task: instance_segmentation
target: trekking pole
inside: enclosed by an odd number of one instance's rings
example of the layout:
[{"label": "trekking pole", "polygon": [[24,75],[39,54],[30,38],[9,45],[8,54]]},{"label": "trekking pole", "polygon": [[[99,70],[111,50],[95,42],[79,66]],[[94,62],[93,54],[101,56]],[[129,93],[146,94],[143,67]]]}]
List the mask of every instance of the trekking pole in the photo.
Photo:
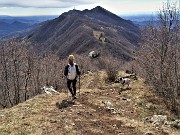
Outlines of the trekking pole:
[{"label": "trekking pole", "polygon": [[80,96],[80,74],[79,76],[79,98]]}]

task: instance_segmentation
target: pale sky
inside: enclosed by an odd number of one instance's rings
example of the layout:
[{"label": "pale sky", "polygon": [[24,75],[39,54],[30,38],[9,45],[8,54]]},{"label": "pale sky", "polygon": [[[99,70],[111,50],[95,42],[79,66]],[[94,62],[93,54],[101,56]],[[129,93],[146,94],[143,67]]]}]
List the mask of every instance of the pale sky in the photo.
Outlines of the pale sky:
[{"label": "pale sky", "polygon": [[[150,14],[154,13],[160,9],[162,8],[163,2],[167,2],[168,0],[4,0],[0,0],[0,15],[21,16],[45,15],[59,15],[70,10],[74,9],[74,8],[78,10],[91,9],[97,6],[101,6],[106,9],[118,15],[129,14],[141,14],[150,13]],[[179,6],[180,0],[170,0],[168,1],[175,3],[177,3],[178,8]]]}]

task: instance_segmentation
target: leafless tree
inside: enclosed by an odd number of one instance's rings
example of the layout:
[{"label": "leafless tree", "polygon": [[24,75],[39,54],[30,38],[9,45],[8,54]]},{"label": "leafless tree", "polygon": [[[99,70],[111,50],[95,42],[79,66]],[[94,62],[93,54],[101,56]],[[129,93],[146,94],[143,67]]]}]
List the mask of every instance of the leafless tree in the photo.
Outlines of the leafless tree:
[{"label": "leafless tree", "polygon": [[34,52],[34,49],[25,41],[21,41],[13,39],[14,40],[4,41],[0,43],[0,98],[0,108],[4,108],[13,106],[30,98],[36,95],[41,93],[41,89],[39,89],[45,85],[48,86],[52,86],[56,88],[58,90],[62,88],[64,84],[64,82],[62,78],[63,74],[63,72],[64,60],[60,60],[58,56],[51,53],[48,54],[43,56]]},{"label": "leafless tree", "polygon": [[145,77],[147,82],[154,86],[159,95],[163,96],[164,97],[167,104],[170,108],[173,111],[177,114],[180,114],[180,79],[180,41],[180,25],[179,21],[180,17],[179,11],[177,9],[176,4],[165,3],[162,10],[161,9],[158,15],[158,16],[160,23],[157,27],[157,25],[152,25],[147,28],[143,29],[143,34],[142,45],[140,50],[138,54],[138,61],[145,72]]}]

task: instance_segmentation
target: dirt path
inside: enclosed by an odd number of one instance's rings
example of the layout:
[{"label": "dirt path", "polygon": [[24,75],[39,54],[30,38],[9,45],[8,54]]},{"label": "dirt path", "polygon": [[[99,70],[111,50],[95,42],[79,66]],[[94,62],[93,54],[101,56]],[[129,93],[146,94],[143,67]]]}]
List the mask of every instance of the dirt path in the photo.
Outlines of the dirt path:
[{"label": "dirt path", "polygon": [[[68,128],[62,130],[66,131],[64,134],[90,135],[142,135],[148,131],[151,130],[157,135],[164,135],[167,134],[160,129],[157,129],[153,127],[149,124],[145,124],[138,113],[136,112],[135,107],[134,109],[135,104],[132,99],[130,99],[124,95],[119,95],[117,91],[113,92],[107,89],[108,90],[99,90],[97,89],[93,90],[89,90],[85,89],[83,94],[73,103],[69,102],[70,106],[63,108],[59,109],[62,111],[67,113],[66,118],[67,122],[65,127],[67,127]],[[59,102],[59,107],[61,106],[62,102]]]},{"label": "dirt path", "polygon": [[[69,102],[65,102],[66,100],[59,102],[58,107],[61,112],[61,116],[65,116],[65,121],[63,122],[65,125],[61,127],[62,128],[55,132],[58,132],[66,131],[62,134],[68,134],[89,135],[138,135],[143,134],[137,129],[129,125],[125,125],[120,119],[117,119],[119,115],[119,112],[114,112],[116,111],[111,109],[113,108],[107,108],[103,105],[102,100],[103,102],[102,98],[106,98],[102,95],[100,96],[101,95],[92,94],[88,92],[89,93],[82,94],[81,97],[76,100],[75,103]],[[64,104],[64,108],[63,109],[62,104]],[[97,98],[98,95],[100,98]]]},{"label": "dirt path", "polygon": [[146,116],[146,112],[140,111],[138,104],[143,104],[139,102],[140,98],[144,104],[148,101],[144,102],[145,97],[148,97],[148,99],[155,99],[154,95],[148,94],[149,89],[145,88],[141,83],[137,85],[133,85],[132,89],[120,89],[122,90],[111,88],[112,86],[101,89],[96,88],[92,89],[85,88],[81,89],[81,94],[75,102],[71,102],[67,97],[66,93],[54,94],[53,95],[43,94],[36,97],[9,109],[5,109],[0,111],[0,135],[143,135],[147,132],[151,132],[155,135],[179,135],[174,132],[170,132],[171,128],[166,131],[161,128],[157,128],[153,127],[151,123],[144,121],[144,116]]}]

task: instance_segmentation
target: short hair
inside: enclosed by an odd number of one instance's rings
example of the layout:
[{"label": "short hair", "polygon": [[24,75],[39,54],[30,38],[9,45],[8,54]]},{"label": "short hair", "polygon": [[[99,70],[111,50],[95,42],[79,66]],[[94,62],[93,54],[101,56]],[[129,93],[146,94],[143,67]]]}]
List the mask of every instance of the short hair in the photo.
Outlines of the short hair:
[{"label": "short hair", "polygon": [[69,55],[68,60],[74,60],[75,59],[74,55]]}]

